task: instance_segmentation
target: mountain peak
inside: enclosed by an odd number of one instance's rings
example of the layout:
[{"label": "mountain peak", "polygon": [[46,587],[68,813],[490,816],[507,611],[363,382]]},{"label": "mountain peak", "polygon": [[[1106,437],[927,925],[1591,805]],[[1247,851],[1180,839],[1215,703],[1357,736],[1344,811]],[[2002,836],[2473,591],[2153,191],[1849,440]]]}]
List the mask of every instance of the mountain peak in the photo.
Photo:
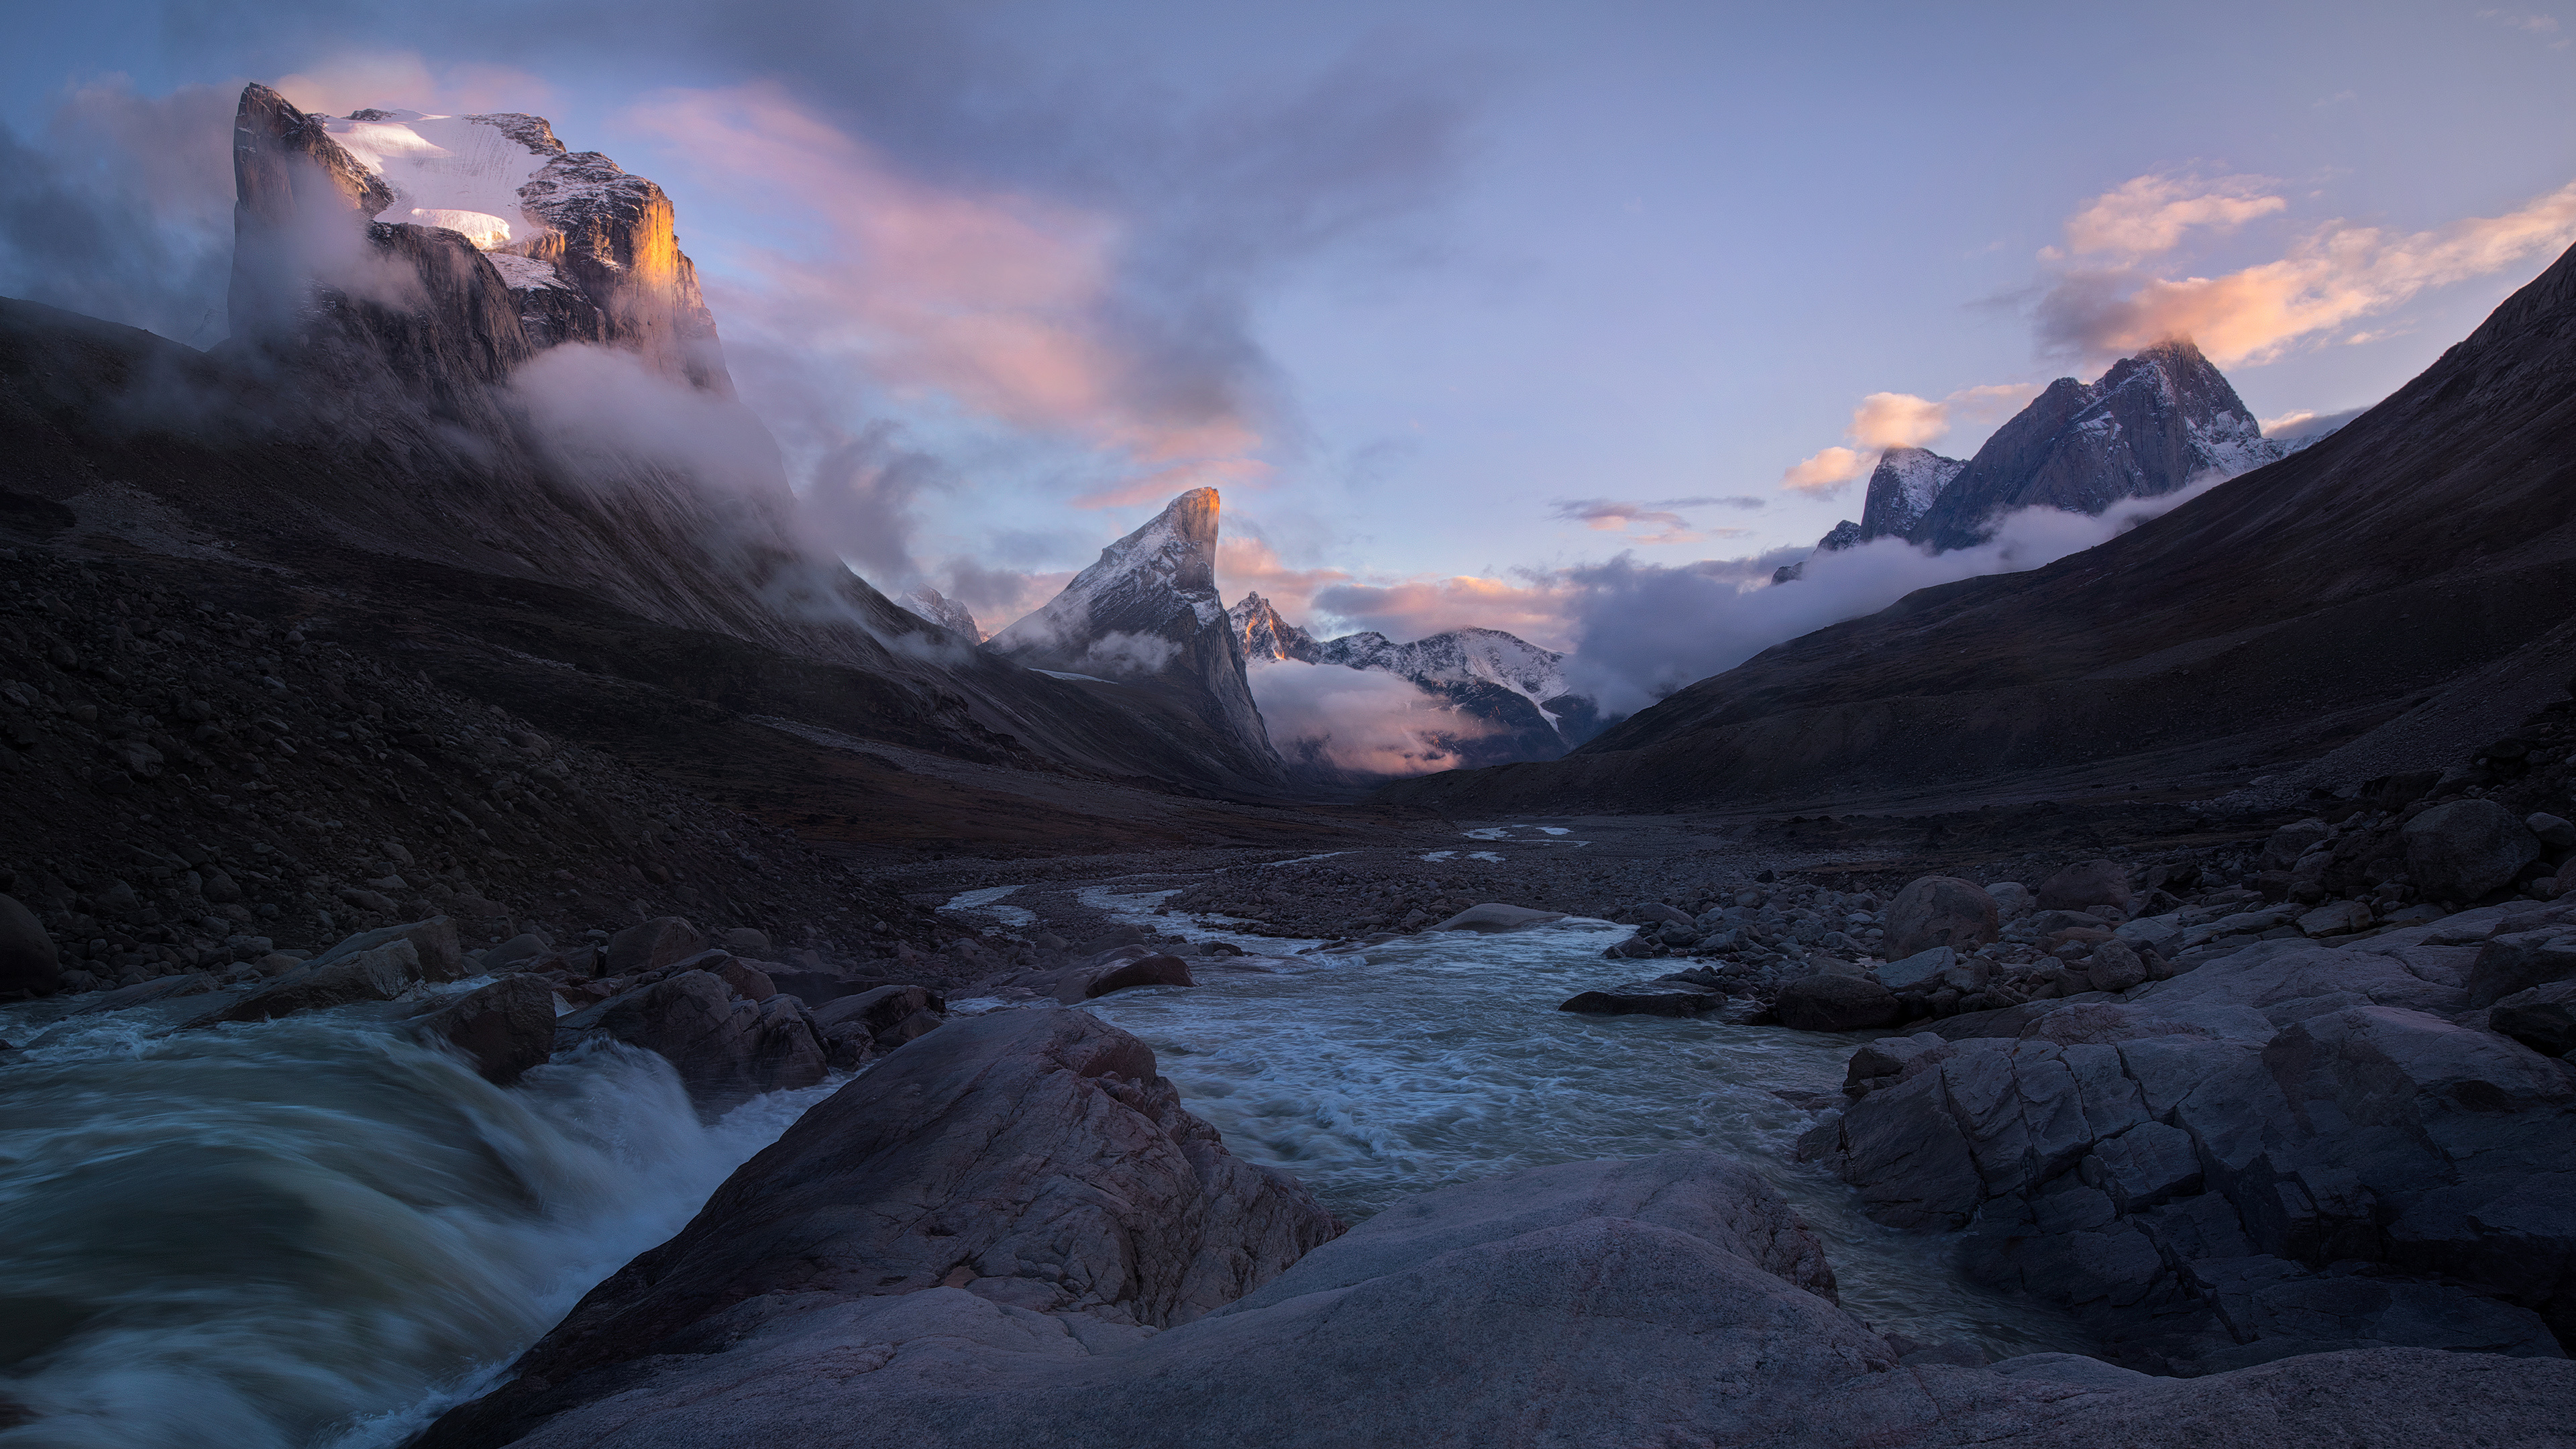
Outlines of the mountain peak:
[{"label": "mountain peak", "polygon": [[2231,477],[2281,458],[2286,446],[2262,437],[2259,425],[2220,371],[2186,338],[2169,338],[2115,362],[2092,384],[2061,377],[1994,433],[1906,531],[1909,538],[1945,551],[1981,542],[2004,513],[2035,505],[2096,515],[2122,498],[2159,496],[2211,478]]},{"label": "mountain peak", "polygon": [[1321,659],[1321,647],[1309,632],[1283,619],[1272,604],[1254,591],[1228,610],[1228,619],[1233,632],[1240,641],[1247,664],[1255,665],[1290,660],[1312,663]]},{"label": "mountain peak", "polygon": [[1155,517],[1110,545],[1050,602],[995,634],[987,646],[1025,666],[1120,684],[1145,685],[1165,690],[1273,771],[1278,765],[1246,682],[1244,648],[1216,592],[1215,565],[1221,503],[1216,489],[1199,487],[1177,496]]}]

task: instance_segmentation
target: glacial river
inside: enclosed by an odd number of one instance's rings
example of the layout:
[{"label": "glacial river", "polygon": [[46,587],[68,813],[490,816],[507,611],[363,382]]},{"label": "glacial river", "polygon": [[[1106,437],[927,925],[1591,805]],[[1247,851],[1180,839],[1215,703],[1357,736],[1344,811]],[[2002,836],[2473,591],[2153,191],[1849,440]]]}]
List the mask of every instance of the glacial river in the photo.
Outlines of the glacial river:
[{"label": "glacial river", "polygon": [[[0,1037],[27,1047],[0,1065],[0,1449],[377,1449],[402,1442],[445,1405],[480,1389],[593,1284],[685,1223],[718,1183],[836,1084],[759,1099],[707,1128],[659,1057],[615,1047],[544,1067],[508,1092],[348,1010],[203,1031],[170,1031],[205,1003],[182,1000],[134,1011],[57,1020],[62,1002],[0,1008]],[[1147,1040],[1191,1109],[1215,1123],[1237,1154],[1293,1172],[1344,1217],[1359,1218],[1420,1189],[1538,1164],[1702,1145],[1738,1156],[1778,1186],[1825,1241],[1848,1307],[1885,1330],[1976,1342],[1998,1355],[2083,1347],[2082,1336],[2053,1311],[1969,1286],[1949,1269],[1949,1244],[1869,1224],[1842,1183],[1787,1154],[1818,1116],[1777,1094],[1835,1092],[1852,1040],[1694,1021],[1573,1016],[1553,1009],[1569,994],[1653,971],[1599,955],[1622,929],[1580,921],[1513,934],[1416,936],[1356,953],[1294,954],[1298,946],[1152,912],[1161,897],[1091,890],[1087,903],[1163,930],[1234,941],[1258,956],[1199,962],[1199,987],[1127,991],[1083,1007]],[[951,904],[1010,920],[1009,891],[986,890]]]},{"label": "glacial river", "polygon": [[[1292,1172],[1344,1217],[1365,1216],[1412,1192],[1534,1165],[1702,1146],[1735,1156],[1778,1187],[1825,1243],[1846,1307],[1878,1327],[1928,1340],[1972,1340],[1994,1356],[2086,1349],[2087,1336],[2053,1307],[1972,1285],[1951,1269],[1953,1239],[1894,1232],[1862,1216],[1854,1192],[1821,1167],[1791,1161],[1793,1142],[1821,1118],[1777,1093],[1839,1094],[1851,1049],[1866,1038],[1643,1016],[1583,1016],[1554,1009],[1576,992],[1659,974],[1659,963],[1604,959],[1603,948],[1631,934],[1625,927],[1580,920],[1509,934],[1437,933],[1404,938],[1356,954],[1294,955],[1238,966],[1193,960],[1197,988],[1141,988],[1088,1003],[1086,1008],[1146,1040],[1190,1109],[1220,1128],[1233,1152]],[[1271,955],[1317,944],[1238,934],[1218,922],[1152,914],[1161,894],[1120,895],[1095,888],[1084,903],[1140,924]]]}]

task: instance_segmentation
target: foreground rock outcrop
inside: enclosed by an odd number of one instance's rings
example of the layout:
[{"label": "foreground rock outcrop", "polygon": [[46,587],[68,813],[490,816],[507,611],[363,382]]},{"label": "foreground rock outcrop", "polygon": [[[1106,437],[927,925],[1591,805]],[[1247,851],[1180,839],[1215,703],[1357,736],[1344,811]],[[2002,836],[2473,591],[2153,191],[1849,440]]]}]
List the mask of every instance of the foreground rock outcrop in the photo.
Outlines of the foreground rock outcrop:
[{"label": "foreground rock outcrop", "polygon": [[1021,1009],[974,1018],[907,1046],[816,1110],[721,1189],[693,1225],[598,1288],[487,1397],[449,1412],[419,1442],[423,1447],[720,1446],[1306,1446],[1762,1444],[2411,1446],[2429,1442],[2548,1443],[2576,1391],[2576,1363],[2398,1349],[2329,1353],[2177,1383],[2060,1353],[1973,1367],[1973,1352],[1907,1351],[1842,1310],[1820,1243],[1756,1175],[1706,1151],[1547,1167],[1442,1189],[1396,1205],[1341,1237],[1299,1187],[1235,1159],[1176,1100],[1141,1043],[1077,1010]]},{"label": "foreground rock outcrop", "polygon": [[2473,982],[2529,999],[2535,1015],[2507,1019],[2548,1044],[2545,989],[2576,974],[2575,905],[2480,910],[2333,948],[2295,939],[2258,943],[2117,999],[2041,1002],[1944,1021],[1939,1032],[1876,1041],[1852,1059],[1850,1109],[1818,1143],[1883,1222],[1923,1231],[1966,1229],[1971,1271],[2077,1309],[2123,1361],[2165,1373],[2202,1373],[2322,1350],[2385,1344],[2555,1357],[2576,1331],[2576,1067],[2496,1029]]}]

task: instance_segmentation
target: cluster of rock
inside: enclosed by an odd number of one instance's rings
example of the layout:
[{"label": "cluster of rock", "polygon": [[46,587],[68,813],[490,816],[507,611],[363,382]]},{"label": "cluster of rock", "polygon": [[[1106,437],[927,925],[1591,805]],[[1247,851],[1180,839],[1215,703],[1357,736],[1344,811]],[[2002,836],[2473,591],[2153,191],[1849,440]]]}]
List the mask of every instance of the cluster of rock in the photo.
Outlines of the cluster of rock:
[{"label": "cluster of rock", "polygon": [[2576,1328],[2576,1036],[2576,904],[2492,905],[2342,939],[2221,937],[2188,974],[2127,991],[1956,1016],[1932,1032],[1879,1038],[1852,1057],[1848,1108],[1804,1144],[1858,1187],[1873,1216],[1904,1229],[1964,1232],[1964,1260],[1976,1275],[2074,1308],[2120,1361],[2161,1373],[2206,1373],[2301,1353],[2386,1344],[2556,1357]]},{"label": "cluster of rock", "polygon": [[1445,1188],[1399,1204],[1346,1233],[1290,1178],[1243,1162],[1181,1105],[1144,1044],[1080,1011],[994,1011],[909,1045],[814,1109],[717,1192],[690,1227],[597,1287],[486,1396],[448,1412],[418,1442],[425,1449],[814,1442],[856,1446],[1405,1446],[1440,1443],[2050,1446],[2269,1442],[2398,1448],[2426,1442],[2538,1443],[2561,1431],[2576,1364],[2397,1348],[2326,1354],[2175,1382],[2060,1353],[1982,1364],[1977,1354],[1885,1337],[1841,1308],[1821,1244],[1756,1175],[1705,1151],[1547,1167]]}]

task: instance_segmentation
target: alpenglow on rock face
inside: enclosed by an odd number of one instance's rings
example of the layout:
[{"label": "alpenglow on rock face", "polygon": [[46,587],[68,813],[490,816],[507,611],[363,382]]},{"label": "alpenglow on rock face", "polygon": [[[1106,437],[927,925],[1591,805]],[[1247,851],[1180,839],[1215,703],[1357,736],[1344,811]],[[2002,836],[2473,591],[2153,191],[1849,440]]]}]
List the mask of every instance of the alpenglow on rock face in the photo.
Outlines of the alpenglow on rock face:
[{"label": "alpenglow on rock face", "polygon": [[1164,690],[1192,710],[1203,723],[1276,771],[1277,759],[1246,681],[1243,649],[1218,598],[1214,569],[1219,529],[1219,494],[1209,487],[1180,494],[1155,518],[1108,547],[1052,601],[996,633],[986,647],[1026,666],[1061,675]]},{"label": "alpenglow on rock face", "polygon": [[237,113],[233,155],[239,196],[230,308],[236,337],[274,337],[309,328],[318,312],[364,332],[383,333],[353,300],[386,301],[409,291],[407,273],[443,304],[428,311],[453,335],[402,338],[393,365],[445,386],[495,382],[534,352],[572,341],[635,351],[659,371],[728,397],[732,388],[691,262],[677,247],[670,199],[653,181],[628,174],[599,152],[569,152],[543,118],[521,114],[456,116],[364,108],[344,118],[303,113],[266,85],[246,86]]}]

